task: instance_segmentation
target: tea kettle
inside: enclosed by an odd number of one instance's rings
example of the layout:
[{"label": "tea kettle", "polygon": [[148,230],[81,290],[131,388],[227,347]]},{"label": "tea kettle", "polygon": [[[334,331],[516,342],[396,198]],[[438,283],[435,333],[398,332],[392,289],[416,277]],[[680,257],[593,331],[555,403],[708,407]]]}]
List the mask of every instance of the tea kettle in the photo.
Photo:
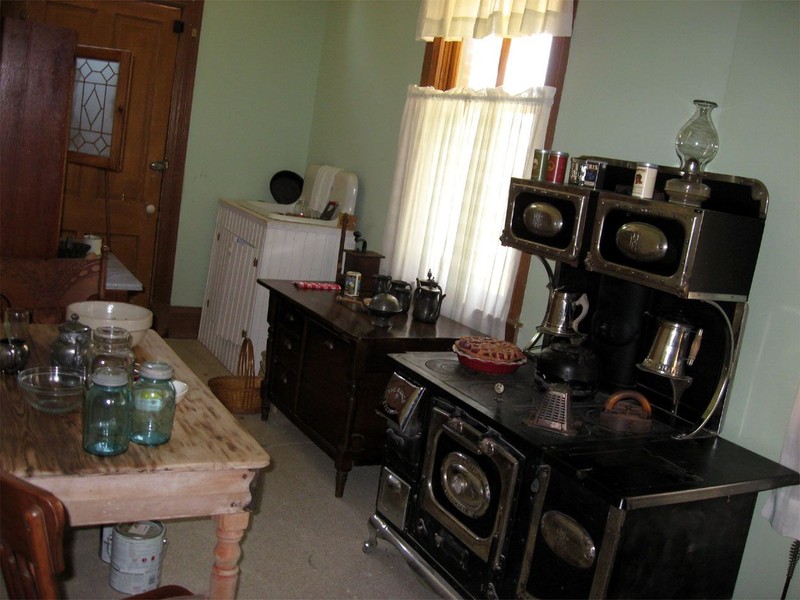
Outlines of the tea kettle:
[{"label": "tea kettle", "polygon": [[432,272],[428,270],[428,280],[421,282],[417,277],[413,300],[414,298],[413,318],[418,321],[429,323],[435,323],[439,316],[442,302],[446,295],[443,293],[441,288],[432,276]]},{"label": "tea kettle", "polygon": [[563,288],[553,288],[548,284],[550,291],[547,310],[544,320],[537,328],[539,332],[558,337],[580,338],[586,335],[578,331],[578,326],[588,313],[589,305],[588,296],[584,293],[569,291]]},{"label": "tea kettle", "polygon": [[73,314],[69,320],[59,326],[59,333],[57,338],[51,346],[51,361],[53,365],[69,369],[73,369],[83,372],[86,367],[86,356],[91,340],[91,328],[79,322],[78,314]]}]

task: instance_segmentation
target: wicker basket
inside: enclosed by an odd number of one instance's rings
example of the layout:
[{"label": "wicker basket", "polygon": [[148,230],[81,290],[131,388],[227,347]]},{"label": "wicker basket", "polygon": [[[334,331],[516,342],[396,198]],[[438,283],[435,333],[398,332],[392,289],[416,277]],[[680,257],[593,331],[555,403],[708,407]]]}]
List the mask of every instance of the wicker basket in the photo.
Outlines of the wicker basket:
[{"label": "wicker basket", "polygon": [[261,406],[260,389],[262,379],[255,374],[253,345],[249,338],[244,338],[238,360],[237,375],[216,377],[209,379],[208,386],[221,402],[230,412],[243,414],[248,413],[255,413],[259,411]]}]

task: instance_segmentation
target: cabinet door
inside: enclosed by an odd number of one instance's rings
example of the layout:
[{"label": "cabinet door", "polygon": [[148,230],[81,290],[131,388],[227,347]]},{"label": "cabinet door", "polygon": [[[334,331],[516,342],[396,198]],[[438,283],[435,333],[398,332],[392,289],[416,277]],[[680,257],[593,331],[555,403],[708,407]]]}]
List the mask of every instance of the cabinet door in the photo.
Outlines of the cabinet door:
[{"label": "cabinet door", "polygon": [[333,448],[346,446],[344,438],[346,431],[349,395],[351,388],[348,370],[352,362],[353,344],[340,338],[317,323],[309,322],[304,353],[299,394],[297,400],[296,414]]},{"label": "cabinet door", "polygon": [[201,323],[199,338],[231,372],[235,372],[243,336],[249,336],[250,321],[255,292],[255,286],[258,250],[253,244],[228,229],[220,227],[214,242],[205,302]]}]

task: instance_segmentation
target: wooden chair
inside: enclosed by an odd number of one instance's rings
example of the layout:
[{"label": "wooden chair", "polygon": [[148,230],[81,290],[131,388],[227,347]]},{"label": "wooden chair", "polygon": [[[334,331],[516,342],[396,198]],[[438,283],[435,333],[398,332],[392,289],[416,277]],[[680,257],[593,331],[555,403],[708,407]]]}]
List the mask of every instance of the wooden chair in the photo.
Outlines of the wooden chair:
[{"label": "wooden chair", "polygon": [[59,258],[47,259],[0,257],[0,292],[3,308],[8,306],[30,309],[33,323],[60,324],[66,320],[66,307],[73,302],[104,298],[107,267],[107,259],[104,254],[101,258],[83,259]]},{"label": "wooden chair", "polygon": [[[9,598],[32,598],[53,599],[64,598],[59,577],[65,568],[64,552],[65,510],[61,501],[51,493],[9,473],[0,471],[0,563]],[[133,599],[192,598],[192,592],[180,586],[168,585],[129,598]]]}]

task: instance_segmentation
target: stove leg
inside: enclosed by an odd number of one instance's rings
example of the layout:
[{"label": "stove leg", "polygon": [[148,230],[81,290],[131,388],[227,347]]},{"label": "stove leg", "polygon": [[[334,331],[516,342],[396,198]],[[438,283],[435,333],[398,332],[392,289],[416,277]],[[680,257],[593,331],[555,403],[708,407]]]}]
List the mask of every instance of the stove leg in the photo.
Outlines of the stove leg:
[{"label": "stove leg", "polygon": [[369,518],[368,525],[370,535],[363,545],[363,552],[368,553],[375,549],[378,538],[388,541],[396,548],[413,572],[440,597],[446,599],[460,599],[461,595],[457,593],[443,577],[429,566],[416,551],[406,544],[404,540],[391,530],[386,522],[376,514]]}]

